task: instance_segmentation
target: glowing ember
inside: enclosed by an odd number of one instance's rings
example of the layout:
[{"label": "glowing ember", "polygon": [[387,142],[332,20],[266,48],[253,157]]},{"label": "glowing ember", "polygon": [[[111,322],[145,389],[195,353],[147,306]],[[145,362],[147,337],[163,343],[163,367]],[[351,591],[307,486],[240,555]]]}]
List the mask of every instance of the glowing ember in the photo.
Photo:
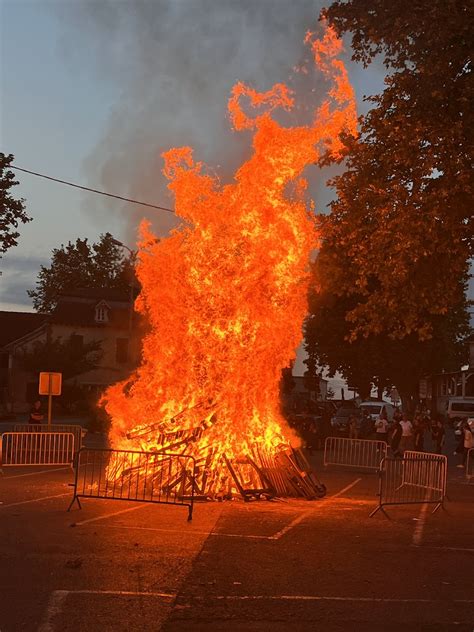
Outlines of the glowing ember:
[{"label": "glowing ember", "polygon": [[[165,172],[176,200],[176,214],[183,218],[181,226],[165,239],[159,242],[143,222],[137,272],[142,288],[136,306],[152,326],[144,341],[142,365],[128,381],[109,388],[104,397],[107,410],[113,420],[110,438],[113,448],[149,451],[164,450],[195,455],[201,465],[201,492],[216,492],[228,486],[229,472],[223,464],[226,458],[237,464],[249,456],[259,467],[293,440],[280,411],[279,384],[282,368],[288,366],[302,337],[302,325],[307,309],[308,263],[317,241],[313,211],[307,209],[302,197],[307,183],[300,176],[307,165],[316,162],[324,150],[339,159],[342,146],[338,135],[343,131],[355,132],[356,120],[355,101],[343,62],[336,58],[343,46],[330,29],[319,42],[309,33],[305,40],[312,48],[315,64],[333,83],[328,98],[315,113],[312,125],[284,128],[270,115],[275,108],[293,109],[294,98],[288,87],[279,83],[263,95],[240,83],[234,86],[228,108],[235,130],[254,129],[252,157],[238,169],[233,183],[223,187],[202,163],[194,162],[191,148],[175,148],[164,154]],[[252,484],[252,466],[240,466],[240,475]],[[252,118],[244,112],[242,101],[259,112]]]}]

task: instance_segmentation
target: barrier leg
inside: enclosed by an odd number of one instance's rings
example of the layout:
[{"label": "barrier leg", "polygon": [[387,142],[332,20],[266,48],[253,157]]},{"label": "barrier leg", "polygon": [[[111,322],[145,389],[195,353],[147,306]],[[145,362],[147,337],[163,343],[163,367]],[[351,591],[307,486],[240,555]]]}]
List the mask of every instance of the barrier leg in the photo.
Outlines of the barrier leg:
[{"label": "barrier leg", "polygon": [[189,505],[188,510],[188,519],[187,517],[188,522],[192,521],[193,509],[193,505]]},{"label": "barrier leg", "polygon": [[383,508],[381,504],[378,504],[376,508],[369,514],[369,517],[373,517],[379,510],[382,510],[383,512]]},{"label": "barrier leg", "polygon": [[82,509],[82,507],[78,496],[74,495],[74,496],[67,510],[69,513],[75,501],[76,502],[77,502],[79,510],[80,509]]}]

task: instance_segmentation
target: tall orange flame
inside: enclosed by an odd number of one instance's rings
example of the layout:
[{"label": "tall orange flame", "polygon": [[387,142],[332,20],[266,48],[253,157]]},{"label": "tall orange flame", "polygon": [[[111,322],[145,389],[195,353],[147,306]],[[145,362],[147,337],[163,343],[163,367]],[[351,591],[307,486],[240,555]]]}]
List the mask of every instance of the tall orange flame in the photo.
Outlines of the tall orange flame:
[{"label": "tall orange flame", "polygon": [[[302,335],[302,325],[307,309],[309,258],[317,240],[313,211],[307,208],[301,195],[307,185],[301,174],[307,165],[316,162],[324,150],[339,160],[343,148],[338,135],[343,131],[356,132],[355,98],[343,62],[337,58],[343,46],[330,28],[321,41],[308,34],[306,40],[313,52],[315,64],[333,84],[323,105],[315,112],[311,126],[283,127],[271,115],[276,108],[293,109],[294,97],[287,85],[279,84],[262,94],[239,82],[234,88],[227,108],[235,130],[254,129],[252,157],[236,172],[234,182],[224,186],[193,158],[191,147],[175,148],[166,152],[164,173],[176,198],[176,213],[184,221],[167,239],[157,240],[146,223],[142,223],[137,272],[142,288],[136,307],[152,325],[143,342],[143,364],[127,382],[111,386],[105,394],[106,408],[113,420],[110,439],[115,448],[149,450],[167,447],[168,438],[178,431],[199,430],[186,449],[195,454],[212,451],[214,467],[224,455],[237,459],[257,446],[271,450],[290,440],[290,432],[279,410],[279,383],[282,369],[293,359]],[[253,118],[246,114],[241,103],[245,100],[247,110],[259,109]],[[291,197],[288,191],[290,183],[294,185]]]}]

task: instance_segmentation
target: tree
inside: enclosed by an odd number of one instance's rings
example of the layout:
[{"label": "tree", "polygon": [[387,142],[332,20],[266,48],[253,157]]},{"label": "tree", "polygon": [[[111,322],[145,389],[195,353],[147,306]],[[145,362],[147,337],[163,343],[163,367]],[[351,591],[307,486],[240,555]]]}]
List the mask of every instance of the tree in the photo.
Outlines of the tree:
[{"label": "tree", "polygon": [[28,223],[32,219],[27,215],[24,198],[16,199],[10,194],[10,189],[20,183],[15,180],[14,173],[9,168],[14,159],[12,154],[6,155],[0,152],[0,253],[5,253],[8,249],[17,245],[17,240],[20,234],[17,230],[19,223]]},{"label": "tree", "polygon": [[[84,343],[82,337],[78,337],[73,334],[63,340],[59,337],[54,339],[47,338],[44,342],[36,342],[29,351],[24,351],[18,358],[19,365],[25,370],[35,374],[45,371],[62,373],[64,381],[96,368],[102,356],[101,341],[97,340]],[[87,395],[77,383],[64,383],[59,403],[64,409],[70,411],[80,403],[87,408]]]},{"label": "tree", "polygon": [[353,59],[367,65],[381,55],[388,70],[384,92],[368,99],[374,107],[360,120],[360,136],[344,138],[347,151],[345,172],[331,181],[337,194],[329,215],[320,217],[322,244],[315,266],[310,315],[306,324],[306,344],[310,359],[340,372],[366,396],[374,384],[381,390],[396,384],[406,408],[415,404],[420,376],[459,366],[463,353],[462,339],[469,329],[466,292],[470,258],[473,253],[472,228],[472,151],[473,129],[470,111],[473,93],[472,50],[473,5],[452,0],[419,0],[395,2],[389,0],[337,1],[322,13],[339,34],[352,33]]},{"label": "tree", "polygon": [[305,345],[307,350],[316,360],[320,366],[328,366],[331,377],[339,371],[350,384],[354,386],[363,399],[368,398],[373,387],[378,389],[380,397],[395,385],[399,391],[405,410],[412,410],[417,402],[419,380],[425,376],[445,370],[457,370],[466,357],[466,349],[458,332],[467,330],[464,312],[452,312],[446,316],[434,317],[431,322],[432,337],[422,341],[414,332],[398,340],[386,334],[360,336],[351,339],[352,328],[348,316],[357,300],[357,296],[337,295],[324,291],[311,294],[310,314],[305,324]]},{"label": "tree", "polygon": [[77,344],[77,337],[73,334],[64,340],[60,337],[34,343],[32,349],[23,353],[18,360],[24,370],[34,373],[38,373],[42,371],[62,372],[64,380],[73,377],[97,367],[102,355],[100,340]]},{"label": "tree", "polygon": [[80,239],[52,251],[51,267],[41,266],[35,290],[29,290],[28,294],[33,300],[33,306],[38,312],[50,313],[56,305],[59,294],[64,291],[76,288],[85,288],[89,287],[123,289],[129,288],[132,280],[133,268],[130,258],[126,257],[122,249],[114,243],[114,239],[109,232],[100,236],[99,242],[90,245],[87,239]]},{"label": "tree", "polygon": [[473,173],[472,164],[473,131],[471,105],[474,96],[472,58],[474,5],[453,0],[420,0],[396,2],[389,0],[335,1],[323,14],[339,35],[352,33],[353,59],[367,65],[380,54],[389,70],[384,91],[368,100],[375,106],[361,120],[360,139],[345,138],[348,152],[346,171],[331,182],[337,192],[337,199],[331,206],[332,213],[322,224],[324,247],[328,250],[338,241],[351,262],[349,266],[331,284],[342,293],[357,295],[357,300],[347,316],[352,325],[351,336],[385,333],[399,339],[412,333],[425,340],[434,334],[432,318],[466,308],[465,292],[469,269],[469,260],[473,253],[472,226]]}]

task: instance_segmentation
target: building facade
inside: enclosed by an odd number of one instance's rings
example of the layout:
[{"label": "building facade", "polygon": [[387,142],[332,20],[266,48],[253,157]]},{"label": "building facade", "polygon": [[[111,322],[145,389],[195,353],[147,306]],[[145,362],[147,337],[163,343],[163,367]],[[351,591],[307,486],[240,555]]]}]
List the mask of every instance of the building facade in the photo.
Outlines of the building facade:
[{"label": "building facade", "polygon": [[25,353],[30,353],[48,341],[61,339],[80,349],[83,345],[95,341],[100,342],[100,356],[94,369],[63,379],[64,389],[72,388],[87,401],[96,400],[107,386],[127,377],[138,361],[139,354],[140,324],[133,310],[128,293],[118,290],[92,288],[72,290],[62,294],[54,311],[49,315],[13,312],[0,312],[0,414],[25,412],[38,394],[38,375],[24,369],[22,360]]}]

